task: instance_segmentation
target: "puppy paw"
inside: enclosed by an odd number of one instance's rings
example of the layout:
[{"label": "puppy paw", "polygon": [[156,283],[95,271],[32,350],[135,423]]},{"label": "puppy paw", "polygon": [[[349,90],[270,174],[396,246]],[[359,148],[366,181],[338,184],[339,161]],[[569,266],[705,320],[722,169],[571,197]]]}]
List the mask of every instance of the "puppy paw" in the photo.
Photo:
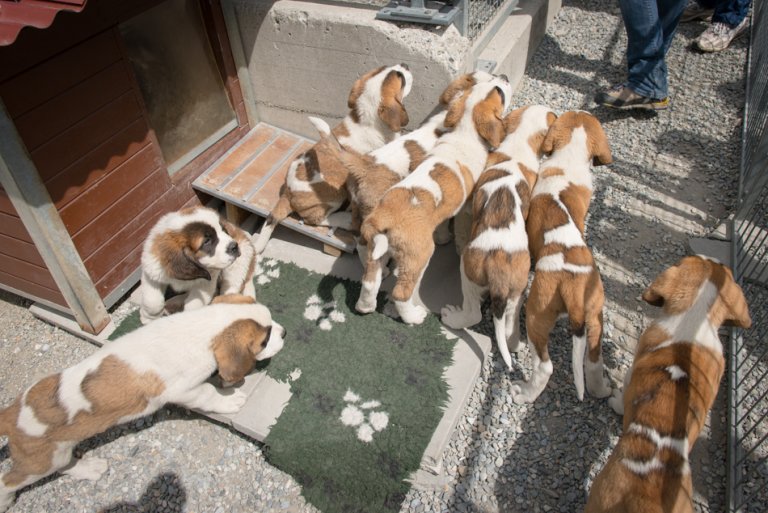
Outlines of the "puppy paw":
[{"label": "puppy paw", "polygon": [[616,414],[620,415],[624,415],[624,409],[623,394],[620,390],[616,389],[608,400],[609,404]]},{"label": "puppy paw", "polygon": [[538,396],[538,394],[534,394],[530,389],[530,385],[524,381],[515,381],[511,383],[510,394],[513,401],[517,404],[523,404],[532,403]]},{"label": "puppy paw", "polygon": [[428,313],[428,311],[423,307],[419,305],[408,305],[410,306],[396,308],[401,318],[406,324],[413,325],[419,325],[424,321]]},{"label": "puppy paw", "polygon": [[601,376],[593,381],[589,380],[587,383],[587,387],[589,392],[593,397],[598,398],[604,398],[613,395],[613,390],[609,379],[603,376]]},{"label": "puppy paw", "polygon": [[99,479],[108,470],[108,463],[106,459],[94,457],[87,457],[76,461],[74,465],[61,472],[77,479],[95,481]]},{"label": "puppy paw", "polygon": [[244,392],[238,389],[239,390],[233,390],[231,394],[227,395],[221,395],[215,406],[209,410],[214,413],[227,414],[232,414],[238,412],[246,402],[247,396]]},{"label": "puppy paw", "polygon": [[355,306],[356,311],[360,313],[366,314],[374,312],[376,308],[376,303],[369,301],[361,296],[358,300]]}]

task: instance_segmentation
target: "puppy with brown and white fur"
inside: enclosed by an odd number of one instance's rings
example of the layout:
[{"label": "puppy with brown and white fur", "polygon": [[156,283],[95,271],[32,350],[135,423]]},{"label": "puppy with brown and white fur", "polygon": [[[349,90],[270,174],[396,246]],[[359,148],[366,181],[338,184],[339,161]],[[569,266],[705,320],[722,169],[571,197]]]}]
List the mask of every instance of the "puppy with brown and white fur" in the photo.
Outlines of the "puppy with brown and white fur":
[{"label": "puppy with brown and white fur", "polygon": [[[330,147],[328,141],[320,141],[291,163],[277,203],[270,213],[255,242],[256,254],[262,253],[278,224],[294,212],[306,223],[315,226],[330,226],[350,229],[352,220],[350,212],[337,212],[349,198],[346,184],[349,172]],[[345,149],[359,153],[366,153],[380,147],[394,139],[409,122],[408,114],[402,103],[411,90],[413,79],[407,65],[399,64],[393,66],[381,67],[367,73],[357,80],[350,91],[348,102],[349,112],[339,125],[332,130],[333,135]]]},{"label": "puppy with brown and white fur", "polygon": [[236,383],[253,370],[255,362],[274,356],[283,346],[284,328],[272,321],[269,309],[244,296],[221,296],[221,304],[207,305],[203,311],[183,312],[157,320],[109,343],[78,364],[40,380],[28,388],[9,406],[0,412],[0,435],[6,435],[13,463],[11,469],[0,477],[0,511],[5,511],[13,501],[16,491],[58,471],[80,479],[97,480],[107,468],[106,460],[92,457],[75,460],[71,451],[79,442],[119,424],[153,413],[168,403],[215,413],[228,414],[237,412],[246,401],[245,393],[237,389],[221,390],[206,382],[217,370],[224,382]]},{"label": "puppy with brown and white fur", "polygon": [[496,340],[501,355],[508,368],[512,368],[510,351],[516,352],[520,341],[519,316],[523,293],[527,287],[530,268],[530,258],[525,224],[528,214],[532,189],[536,181],[544,138],[558,116],[549,108],[539,104],[514,110],[505,119],[506,136],[500,146],[489,156],[486,167],[476,185],[473,200],[473,218],[470,239],[462,253],[460,266],[463,300],[462,307],[447,305],[441,311],[442,322],[451,328],[462,329],[478,323],[482,318],[481,307],[484,295],[490,296]]},{"label": "puppy with brown and white fur", "polygon": [[688,458],[716,396],[724,370],[725,362],[718,330],[724,324],[748,329],[752,324],[744,295],[728,267],[707,258],[693,256],[685,258],[659,275],[642,295],[644,301],[663,308],[662,315],[647,328],[639,340],[633,364],[625,379],[623,400],[614,405],[624,412],[623,434],[609,459],[593,483],[586,507],[586,513],[693,513],[692,482]]},{"label": "puppy with brown and white fur", "polygon": [[369,313],[376,309],[376,297],[382,281],[382,261],[388,253],[395,260],[397,281],[391,295],[397,312],[406,324],[421,324],[428,312],[415,298],[425,269],[434,251],[433,233],[439,225],[453,216],[463,205],[484,168],[490,150],[499,146],[505,135],[503,116],[509,105],[512,89],[505,77],[494,77],[488,81],[477,83],[450,103],[444,124],[452,130],[442,135],[426,160],[404,179],[389,189],[361,226],[361,237],[369,249],[361,293],[356,305],[358,312]]},{"label": "puppy with brown and white fur", "polygon": [[551,127],[543,143],[543,151],[551,156],[542,162],[532,197],[526,227],[531,255],[535,273],[526,304],[526,325],[528,338],[533,354],[534,367],[529,381],[517,381],[512,385],[511,394],[516,403],[532,403],[545,388],[553,371],[548,351],[549,334],[560,314],[568,314],[573,339],[572,364],[578,399],[583,401],[585,374],[584,352],[588,349],[586,368],[586,387],[592,396],[600,398],[612,394],[609,382],[603,374],[601,347],[604,295],[603,285],[593,256],[584,239],[585,220],[593,189],[590,165],[604,165],[613,162],[606,135],[597,119],[585,111],[570,111],[561,115]]},{"label": "puppy with brown and white fur", "polygon": [[223,220],[216,210],[204,207],[193,207],[166,214],[151,229],[144,244],[141,259],[142,272],[140,318],[145,324],[166,314],[165,294],[168,287],[179,293],[187,293],[183,300],[183,310],[192,310],[209,304],[216,295],[220,277],[225,270],[234,265],[224,276],[222,284],[226,292],[244,293],[255,298],[252,280],[256,254],[246,233]]},{"label": "puppy with brown and white fur", "polygon": [[[419,128],[401,135],[385,145],[365,154],[345,150],[340,144],[334,142],[329,126],[324,121],[317,118],[309,118],[317,129],[322,139],[330,139],[331,147],[338,150],[338,157],[349,171],[347,186],[350,196],[350,209],[352,216],[351,231],[358,232],[363,219],[367,217],[388,190],[409,174],[424,161],[441,136],[448,130],[444,123],[450,101],[477,83],[491,79],[492,75],[482,71],[477,71],[456,77],[440,95],[438,107],[439,111],[426,120]],[[367,249],[358,239],[357,248],[361,261],[365,266]]]}]

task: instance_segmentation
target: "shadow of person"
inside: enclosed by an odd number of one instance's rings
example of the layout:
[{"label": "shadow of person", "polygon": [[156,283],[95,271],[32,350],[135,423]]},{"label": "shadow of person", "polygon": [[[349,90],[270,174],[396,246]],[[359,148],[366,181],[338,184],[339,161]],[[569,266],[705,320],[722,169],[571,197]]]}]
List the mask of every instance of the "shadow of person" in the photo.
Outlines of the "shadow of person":
[{"label": "shadow of person", "polygon": [[171,472],[166,472],[154,478],[149,484],[140,499],[136,502],[120,502],[99,510],[98,513],[150,513],[160,511],[171,513],[180,513],[184,511],[187,500],[187,494],[178,476]]}]

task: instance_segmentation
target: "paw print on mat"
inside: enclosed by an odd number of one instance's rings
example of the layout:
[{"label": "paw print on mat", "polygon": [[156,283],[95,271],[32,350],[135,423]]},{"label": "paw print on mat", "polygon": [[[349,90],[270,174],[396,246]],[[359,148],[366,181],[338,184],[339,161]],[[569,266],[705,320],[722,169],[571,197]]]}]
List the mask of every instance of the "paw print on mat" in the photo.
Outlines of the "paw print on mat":
[{"label": "paw print on mat", "polygon": [[312,295],[307,301],[304,313],[304,317],[309,320],[318,322],[319,328],[325,331],[329,331],[333,328],[333,323],[342,323],[346,321],[346,317],[344,313],[336,309],[337,305],[335,301],[328,302],[323,304],[321,299],[317,295]]},{"label": "paw print on mat", "polygon": [[361,402],[361,398],[356,394],[349,389],[344,396],[344,400],[347,404],[341,414],[340,419],[344,425],[357,428],[357,438],[366,443],[373,441],[373,433],[382,431],[387,427],[389,419],[388,414],[382,411],[373,411],[373,409],[381,406],[381,402],[374,400]]},{"label": "paw print on mat", "polygon": [[258,257],[256,267],[254,274],[259,285],[263,285],[269,283],[274,279],[279,278],[280,274],[279,264],[277,260],[267,258],[263,259]]}]

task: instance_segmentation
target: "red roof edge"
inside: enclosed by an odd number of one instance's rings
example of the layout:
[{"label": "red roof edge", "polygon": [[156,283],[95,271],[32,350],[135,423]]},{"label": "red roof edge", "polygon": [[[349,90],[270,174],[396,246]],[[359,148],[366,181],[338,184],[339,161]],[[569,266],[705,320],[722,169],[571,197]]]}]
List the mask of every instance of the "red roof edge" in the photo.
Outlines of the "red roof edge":
[{"label": "red roof edge", "polygon": [[40,29],[49,27],[59,11],[81,12],[87,0],[62,0],[58,1],[36,0],[0,0],[0,46],[6,46],[13,43],[22,29],[27,26],[32,26]]}]

